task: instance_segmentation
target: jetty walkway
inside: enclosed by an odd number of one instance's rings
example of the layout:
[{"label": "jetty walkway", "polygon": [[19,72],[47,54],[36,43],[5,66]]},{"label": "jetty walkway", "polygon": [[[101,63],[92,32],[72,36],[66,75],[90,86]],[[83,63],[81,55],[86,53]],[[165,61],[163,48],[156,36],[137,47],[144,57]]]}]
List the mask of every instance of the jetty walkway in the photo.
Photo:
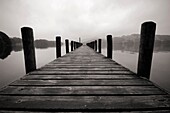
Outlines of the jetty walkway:
[{"label": "jetty walkway", "polygon": [[152,113],[170,113],[170,95],[164,91],[153,84],[153,83],[146,79],[139,77],[134,73],[112,60],[96,52],[88,46],[83,45],[74,51],[71,52],[30,73],[26,75],[19,80],[15,81],[0,91],[0,113],[10,113],[33,112],[89,112],[93,111],[100,112],[119,112]]}]

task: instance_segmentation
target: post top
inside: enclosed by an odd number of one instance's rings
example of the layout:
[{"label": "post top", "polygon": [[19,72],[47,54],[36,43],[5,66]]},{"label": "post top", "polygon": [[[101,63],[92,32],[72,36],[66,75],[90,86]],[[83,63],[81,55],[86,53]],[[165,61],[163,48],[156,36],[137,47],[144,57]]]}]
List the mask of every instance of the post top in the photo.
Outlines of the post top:
[{"label": "post top", "polygon": [[142,25],[156,25],[156,23],[152,21],[149,21],[142,23]]},{"label": "post top", "polygon": [[112,35],[107,35],[107,37],[112,37]]},{"label": "post top", "polygon": [[56,38],[61,38],[61,36],[56,36]]},{"label": "post top", "polygon": [[32,28],[30,27],[23,27],[20,29],[25,30],[32,30]]}]

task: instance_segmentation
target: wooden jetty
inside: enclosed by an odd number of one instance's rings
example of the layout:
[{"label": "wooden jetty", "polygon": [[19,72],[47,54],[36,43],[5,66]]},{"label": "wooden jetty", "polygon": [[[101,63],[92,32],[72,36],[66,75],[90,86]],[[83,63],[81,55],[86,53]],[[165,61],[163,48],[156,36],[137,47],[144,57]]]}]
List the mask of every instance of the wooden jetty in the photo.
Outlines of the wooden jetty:
[{"label": "wooden jetty", "polygon": [[107,35],[107,58],[101,54],[101,39],[98,40],[98,54],[97,51],[97,40],[86,44],[89,46],[83,45],[79,42],[71,41],[71,51],[69,54],[69,42],[70,41],[66,40],[66,52],[67,54],[61,57],[61,37],[59,36],[56,37],[56,55],[57,59],[42,67],[36,70],[36,62],[35,58],[33,30],[31,28],[25,27],[21,29],[23,40],[23,46],[25,59],[26,75],[19,80],[15,81],[9,85],[0,90],[0,113],[24,113],[33,112],[31,113],[39,112],[95,112],[104,112],[131,113],[129,112],[138,113],[170,113],[170,96],[167,92],[160,88],[149,80],[152,58],[154,41],[156,26],[155,22],[147,22],[142,24],[141,36],[141,40],[139,52],[138,69],[137,74],[134,73],[112,60],[112,35]]},{"label": "wooden jetty", "polygon": [[109,59],[85,45],[84,45],[79,48],[61,57],[38,69],[29,73],[23,77],[19,80],[15,81],[0,91],[0,112],[3,113],[41,112],[93,112],[91,111],[100,112],[118,112],[153,113],[170,113],[170,95],[161,89],[156,86],[148,80],[140,77],[126,68],[122,66],[113,60]]}]

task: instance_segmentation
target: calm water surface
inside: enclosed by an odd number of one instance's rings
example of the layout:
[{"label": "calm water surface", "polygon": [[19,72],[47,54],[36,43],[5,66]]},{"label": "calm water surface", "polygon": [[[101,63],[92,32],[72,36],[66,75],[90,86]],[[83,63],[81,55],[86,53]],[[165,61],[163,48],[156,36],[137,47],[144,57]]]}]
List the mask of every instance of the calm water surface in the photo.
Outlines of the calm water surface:
[{"label": "calm water surface", "polygon": [[[15,52],[13,51],[6,59],[2,60],[0,58],[0,78],[1,76],[0,83],[0,88],[16,80],[25,75],[24,56],[22,51]],[[154,53],[152,65],[151,76],[151,81],[155,83],[161,87],[161,88],[166,89],[169,93],[170,91],[170,81],[169,83],[170,77],[169,75],[170,71],[170,60],[169,62],[170,56],[170,52],[156,52],[158,53]],[[113,59],[125,67],[136,73],[137,67],[138,53],[134,53],[126,51],[114,51],[113,56],[114,57]],[[36,58],[37,68],[39,68],[44,65],[50,62],[55,59],[55,48],[48,48],[46,49],[36,49]],[[62,55],[66,54],[65,53],[65,49],[62,45]],[[102,49],[102,54],[106,55],[106,49]]]},{"label": "calm water surface", "polygon": [[[158,85],[162,88],[169,92],[170,92],[170,81],[169,83],[170,77],[170,52],[154,52],[153,56],[151,72],[150,80],[154,83]],[[131,52],[127,51],[114,51],[113,54],[113,59],[120,64],[127,68],[136,73],[137,71],[138,55],[138,53]],[[102,52],[102,54],[106,55],[106,49],[103,49]]]},{"label": "calm water surface", "polygon": [[[25,75],[25,71],[24,56],[23,51],[20,51],[16,52],[12,51],[10,55],[5,59],[4,60],[0,59],[0,88],[1,88],[6,85],[16,80]],[[55,51],[56,51],[55,48],[49,48],[45,49],[35,49],[36,59],[37,68],[39,68],[50,62],[56,58]],[[66,54],[65,53],[63,45],[62,48],[62,55]]]}]

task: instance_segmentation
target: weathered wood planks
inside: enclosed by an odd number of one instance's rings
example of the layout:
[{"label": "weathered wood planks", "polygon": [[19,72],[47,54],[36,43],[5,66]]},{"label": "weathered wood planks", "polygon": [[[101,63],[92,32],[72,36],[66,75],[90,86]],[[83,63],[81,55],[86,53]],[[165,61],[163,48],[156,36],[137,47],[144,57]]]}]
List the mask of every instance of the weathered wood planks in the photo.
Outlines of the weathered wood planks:
[{"label": "weathered wood planks", "polygon": [[110,59],[108,59],[104,56],[95,52],[87,46],[82,46],[82,47],[55,60],[35,71],[31,72],[20,79],[15,81],[8,86],[4,88],[0,91],[0,112],[5,113],[39,112],[90,112],[94,111],[99,112],[107,112],[128,113],[132,112],[137,113],[170,113],[170,98],[169,94],[165,92],[161,89],[157,87],[151,82],[145,79],[139,77],[134,73]]},{"label": "weathered wood planks", "polygon": [[0,96],[0,103],[1,109],[8,110],[16,110],[37,111],[96,111],[100,112],[105,111],[135,111],[140,110],[138,111],[155,110],[169,110],[170,104],[170,97],[166,95],[161,96],[159,95],[153,96]]},{"label": "weathered wood planks", "polygon": [[106,80],[78,80],[65,80],[67,79],[63,80],[39,80],[33,79],[35,80],[18,80],[10,84],[10,86],[103,86],[101,85],[106,86],[147,86],[154,85],[150,82],[145,80],[137,79],[129,79],[125,80],[121,79],[115,80],[117,79],[110,80],[112,79]]}]

